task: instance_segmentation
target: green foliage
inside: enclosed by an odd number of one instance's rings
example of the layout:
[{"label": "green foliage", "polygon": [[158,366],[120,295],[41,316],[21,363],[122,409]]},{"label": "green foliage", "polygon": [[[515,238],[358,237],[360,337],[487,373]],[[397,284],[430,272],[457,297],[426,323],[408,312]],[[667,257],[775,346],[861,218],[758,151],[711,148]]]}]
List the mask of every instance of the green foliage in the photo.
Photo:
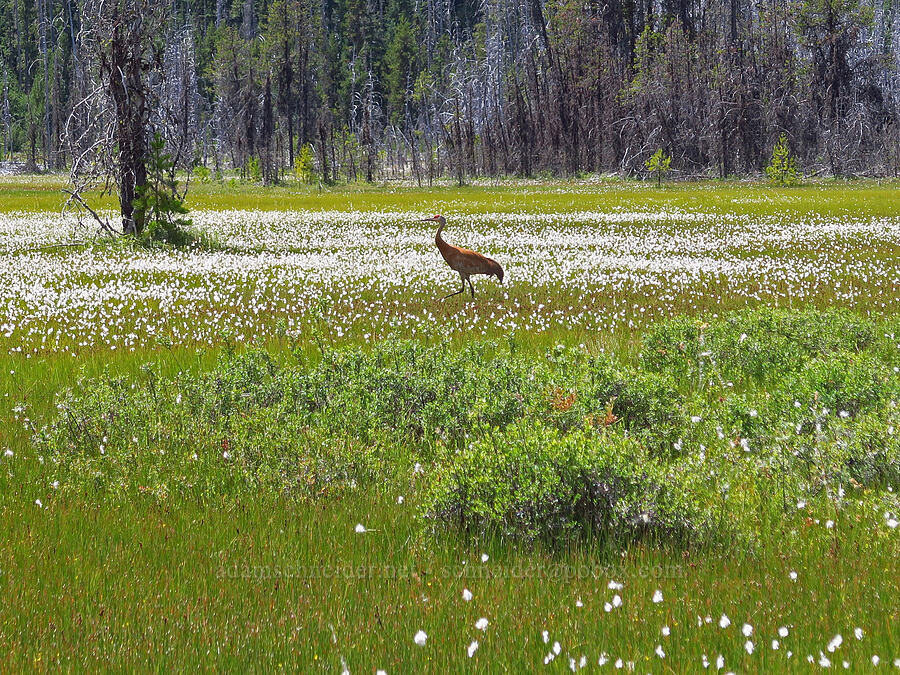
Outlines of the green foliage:
[{"label": "green foliage", "polygon": [[394,29],[394,34],[390,42],[384,58],[386,71],[385,84],[390,119],[394,123],[399,123],[403,121],[407,99],[413,92],[412,83],[416,82],[419,75],[418,64],[420,53],[419,43],[412,25],[406,15],[401,15]]},{"label": "green foliage", "polygon": [[183,195],[179,193],[174,164],[169,154],[165,152],[165,142],[160,134],[156,133],[150,144],[146,167],[147,171],[147,183],[137,188],[134,203],[135,210],[144,212],[145,226],[141,236],[146,242],[158,242],[177,246],[192,243],[195,238],[188,230],[192,223],[191,219],[183,217],[188,213]]},{"label": "green foliage", "polygon": [[669,173],[671,161],[671,156],[665,154],[661,147],[645,162],[645,166],[651,174],[655,174],[657,181],[657,185],[660,186],[663,177]]},{"label": "green foliage", "polygon": [[295,158],[294,171],[295,177],[299,183],[308,184],[312,183],[315,176],[315,168],[313,152],[310,144],[304,144]]},{"label": "green foliage", "polygon": [[254,156],[249,156],[244,166],[243,179],[244,181],[256,184],[261,183],[263,179],[260,163],[258,158]]},{"label": "green foliage", "polygon": [[504,535],[551,538],[587,531],[610,537],[635,536],[649,532],[664,533],[668,536],[696,534],[706,528],[706,515],[694,507],[684,486],[677,484],[661,465],[654,463],[636,441],[617,433],[598,433],[589,428],[564,435],[540,424],[521,422],[502,431],[493,430],[470,445],[441,468],[428,499],[429,515],[440,521],[479,531],[488,530]]},{"label": "green foliage", "polygon": [[810,310],[796,311],[762,308],[731,313],[723,320],[708,322],[701,319],[682,317],[661,323],[647,333],[640,359],[646,368],[654,372],[664,372],[702,387],[750,378],[760,381],[769,378],[781,378],[787,373],[799,370],[810,359],[840,351],[859,352],[872,345],[876,337],[873,323],[848,311],[838,309],[823,311]]},{"label": "green foliage", "polygon": [[200,165],[198,165],[193,168],[193,173],[199,182],[203,183],[207,183],[211,182],[212,174],[211,170],[207,167]]},{"label": "green foliage", "polygon": [[794,185],[800,182],[801,176],[797,168],[797,163],[796,158],[791,152],[789,148],[786,135],[783,132],[773,148],[772,156],[769,164],[766,168],[766,173],[771,183],[782,185]]},{"label": "green foliage", "polygon": [[256,348],[238,354],[230,348],[210,371],[164,379],[151,364],[136,378],[105,376],[82,380],[59,400],[57,419],[39,434],[40,453],[52,460],[63,491],[111,500],[147,493],[161,500],[179,496],[205,500],[227,495],[274,493],[299,501],[403,480],[416,462],[427,467],[423,508],[437,522],[531,539],[575,536],[583,532],[629,537],[652,533],[669,541],[753,539],[762,519],[778,522],[787,503],[850,484],[876,489],[897,485],[899,379],[871,324],[845,312],[789,312],[763,309],[738,313],[707,324],[673,319],[647,338],[640,370],[604,355],[559,346],[541,356],[522,354],[517,345],[474,342],[462,348],[389,340],[367,348],[332,349],[319,337],[320,358],[311,364],[299,349],[294,358],[279,360]]}]

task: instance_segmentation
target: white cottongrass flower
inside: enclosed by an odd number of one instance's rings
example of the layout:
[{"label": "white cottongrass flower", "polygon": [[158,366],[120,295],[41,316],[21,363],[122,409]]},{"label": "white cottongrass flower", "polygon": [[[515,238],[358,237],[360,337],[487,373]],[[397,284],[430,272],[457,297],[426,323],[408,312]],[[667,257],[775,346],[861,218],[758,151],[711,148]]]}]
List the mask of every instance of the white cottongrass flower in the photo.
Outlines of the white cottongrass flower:
[{"label": "white cottongrass flower", "polygon": [[489,558],[488,554],[484,553],[481,556],[481,561],[482,563],[486,563],[489,559]]},{"label": "white cottongrass flower", "polygon": [[598,665],[601,666],[605,665],[608,662],[609,658],[607,653],[603,652],[602,652],[598,660]]},{"label": "white cottongrass flower", "polygon": [[623,586],[623,584],[612,580],[608,583],[608,589],[613,590],[622,590]]},{"label": "white cottongrass flower", "polygon": [[857,640],[862,640],[864,635],[863,631],[860,627],[856,627],[854,630],[854,635]]},{"label": "white cottongrass flower", "polygon": [[895,668],[900,669],[900,657],[894,659],[893,664]]},{"label": "white cottongrass flower", "polygon": [[837,648],[841,646],[843,639],[840,634],[836,634],[829,643],[826,650],[830,653],[833,653]]},{"label": "white cottongrass flower", "polygon": [[400,495],[399,495],[397,499],[397,503],[401,506],[404,502],[404,496]]},{"label": "white cottongrass flower", "polygon": [[753,632],[753,628],[750,624],[746,623],[742,625],[742,633],[745,637],[749,637]]},{"label": "white cottongrass flower", "polygon": [[772,650],[778,650],[780,646],[780,644],[778,640],[777,639],[773,639],[771,643],[771,646]]},{"label": "white cottongrass flower", "polygon": [[661,591],[662,590],[657,589],[653,595],[652,599],[653,603],[658,604],[662,602],[663,602],[663,595]]},{"label": "white cottongrass flower", "polygon": [[583,607],[583,603],[581,599],[580,598],[576,600],[575,606],[578,608],[579,608]]},{"label": "white cottongrass flower", "polygon": [[834,521],[829,519],[829,520],[826,521],[825,526],[828,529],[832,529],[834,526]]},{"label": "white cottongrass flower", "polygon": [[415,474],[423,473],[424,470],[421,464],[422,463],[416,462],[413,470]]},{"label": "white cottongrass flower", "polygon": [[365,526],[360,523],[358,523],[355,527],[354,529],[356,533],[363,533],[367,532],[367,530]]},{"label": "white cottongrass flower", "polygon": [[787,637],[789,633],[789,631],[788,627],[784,626],[780,627],[779,626],[778,632],[779,636],[783,638]]},{"label": "white cottongrass flower", "polygon": [[616,593],[612,599],[612,605],[617,608],[622,606],[622,598],[617,594]]},{"label": "white cottongrass flower", "polygon": [[796,581],[798,577],[797,572],[795,571],[791,571],[789,574],[789,576],[792,581]]},{"label": "white cottongrass flower", "polygon": [[745,651],[749,654],[752,654],[754,650],[754,643],[750,640],[749,639],[745,642],[744,647]]},{"label": "white cottongrass flower", "polygon": [[670,628],[666,625],[664,625],[661,630],[662,635],[668,637],[670,634]]},{"label": "white cottongrass flower", "polygon": [[420,647],[425,646],[427,639],[427,634],[423,630],[419,630],[414,637],[414,643]]},{"label": "white cottongrass flower", "polygon": [[724,658],[721,654],[719,654],[716,659],[716,666],[717,670],[721,670],[724,666],[725,663]]},{"label": "white cottongrass flower", "polygon": [[727,615],[723,613],[719,621],[719,627],[724,629],[731,625],[731,621]]},{"label": "white cottongrass flower", "polygon": [[880,662],[880,658],[878,655],[874,655],[870,658],[873,666],[878,666]]},{"label": "white cottongrass flower", "polygon": [[469,658],[472,658],[475,652],[479,648],[479,644],[477,640],[473,640],[467,648],[467,654]]},{"label": "white cottongrass flower", "polygon": [[555,641],[552,647],[552,650],[555,655],[559,655],[561,651],[561,646],[559,642]]},{"label": "white cottongrass flower", "polygon": [[820,652],[820,657],[818,661],[819,666],[823,668],[831,668],[831,661],[823,654],[825,653]]},{"label": "white cottongrass flower", "polygon": [[476,622],[475,627],[480,630],[484,632],[486,631],[489,623],[486,618],[482,617]]},{"label": "white cottongrass flower", "polygon": [[469,589],[465,588],[464,588],[462,592],[462,597],[465,602],[469,602],[473,599],[473,595],[471,591]]},{"label": "white cottongrass flower", "polygon": [[542,637],[543,641],[545,644],[549,643],[549,633],[547,630],[543,630],[545,631],[542,631]]},{"label": "white cottongrass flower", "polygon": [[607,603],[604,603],[604,611],[608,613],[609,611],[610,613],[612,609],[612,605],[608,602],[605,602]]},{"label": "white cottongrass flower", "polygon": [[386,671],[380,669],[376,671],[376,675],[387,675]]},{"label": "white cottongrass flower", "polygon": [[582,655],[579,660],[579,669],[583,669],[587,664],[587,659],[585,655]]},{"label": "white cottongrass flower", "polygon": [[655,650],[655,654],[660,658],[664,658],[665,657],[665,653],[661,646],[662,645],[657,645]]},{"label": "white cottongrass flower", "polygon": [[6,450],[5,448],[4,454],[6,457],[10,457],[14,456],[14,452],[11,449],[7,448]]},{"label": "white cottongrass flower", "polygon": [[706,669],[709,667],[710,663],[706,654],[703,654],[701,659],[701,663],[702,663],[704,669]]},{"label": "white cottongrass flower", "polygon": [[844,669],[849,669],[850,667],[850,663],[847,661],[845,659],[842,663],[842,665]]},{"label": "white cottongrass flower", "polygon": [[621,658],[620,658],[616,660],[614,665],[616,669],[620,669],[622,668],[624,664]]},{"label": "white cottongrass flower", "polygon": [[[223,458],[226,460],[230,460],[232,456],[230,452],[226,451],[223,451]],[[102,448],[101,451],[102,453]]]},{"label": "white cottongrass flower", "polygon": [[703,419],[699,416],[695,416],[697,415],[691,417],[692,424],[693,423],[698,423]]},{"label": "white cottongrass flower", "polygon": [[41,500],[36,498],[35,503],[39,508],[43,508],[43,505]]},{"label": "white cottongrass flower", "polygon": [[889,518],[886,522],[887,526],[892,529],[896,529],[900,523],[897,522],[899,521],[895,518]]}]

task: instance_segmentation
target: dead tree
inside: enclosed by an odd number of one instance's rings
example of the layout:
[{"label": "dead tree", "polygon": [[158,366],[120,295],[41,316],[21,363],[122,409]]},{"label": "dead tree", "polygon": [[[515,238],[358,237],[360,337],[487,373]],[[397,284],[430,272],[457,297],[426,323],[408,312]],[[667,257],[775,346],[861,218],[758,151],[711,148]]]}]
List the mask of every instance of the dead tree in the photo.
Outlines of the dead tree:
[{"label": "dead tree", "polygon": [[160,0],[86,0],[83,5],[82,27],[78,37],[83,76],[79,94],[67,124],[66,138],[73,161],[71,175],[73,184],[69,202],[83,207],[109,232],[119,231],[88,207],[82,195],[86,189],[99,185],[106,191],[116,190],[120,200],[121,233],[137,235],[143,231],[146,215],[138,197],[147,182],[147,153],[151,110],[157,107],[156,94],[149,84],[151,75],[162,74],[165,3]]}]

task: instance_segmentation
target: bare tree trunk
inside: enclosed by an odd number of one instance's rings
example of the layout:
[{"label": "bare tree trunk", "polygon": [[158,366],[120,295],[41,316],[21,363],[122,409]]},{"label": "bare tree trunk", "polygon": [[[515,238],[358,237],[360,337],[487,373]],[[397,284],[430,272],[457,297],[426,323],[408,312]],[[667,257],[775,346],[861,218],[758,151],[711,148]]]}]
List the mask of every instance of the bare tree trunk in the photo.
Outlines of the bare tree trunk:
[{"label": "bare tree trunk", "polygon": [[148,116],[145,85],[142,76],[142,65],[141,46],[133,44],[129,21],[139,22],[143,19],[137,11],[131,16],[120,16],[118,6],[113,13],[113,32],[108,51],[101,52],[101,69],[104,74],[110,95],[114,104],[116,121],[115,138],[118,149],[118,182],[123,230],[126,234],[141,234],[145,224],[145,212],[143,206],[135,206],[135,199],[147,184],[146,161],[147,150],[146,129]]}]

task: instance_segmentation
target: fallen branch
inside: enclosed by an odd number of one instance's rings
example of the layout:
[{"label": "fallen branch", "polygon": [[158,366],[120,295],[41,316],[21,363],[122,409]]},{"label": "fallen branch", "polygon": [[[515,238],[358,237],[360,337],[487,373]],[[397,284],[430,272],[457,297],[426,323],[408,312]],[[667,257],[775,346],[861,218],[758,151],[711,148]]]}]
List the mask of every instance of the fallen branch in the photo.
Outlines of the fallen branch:
[{"label": "fallen branch", "polygon": [[66,205],[73,200],[74,200],[82,207],[91,214],[91,215],[102,228],[112,235],[120,235],[122,233],[115,230],[108,222],[103,220],[85,201],[77,191],[74,191],[63,188],[63,192],[69,195]]}]

